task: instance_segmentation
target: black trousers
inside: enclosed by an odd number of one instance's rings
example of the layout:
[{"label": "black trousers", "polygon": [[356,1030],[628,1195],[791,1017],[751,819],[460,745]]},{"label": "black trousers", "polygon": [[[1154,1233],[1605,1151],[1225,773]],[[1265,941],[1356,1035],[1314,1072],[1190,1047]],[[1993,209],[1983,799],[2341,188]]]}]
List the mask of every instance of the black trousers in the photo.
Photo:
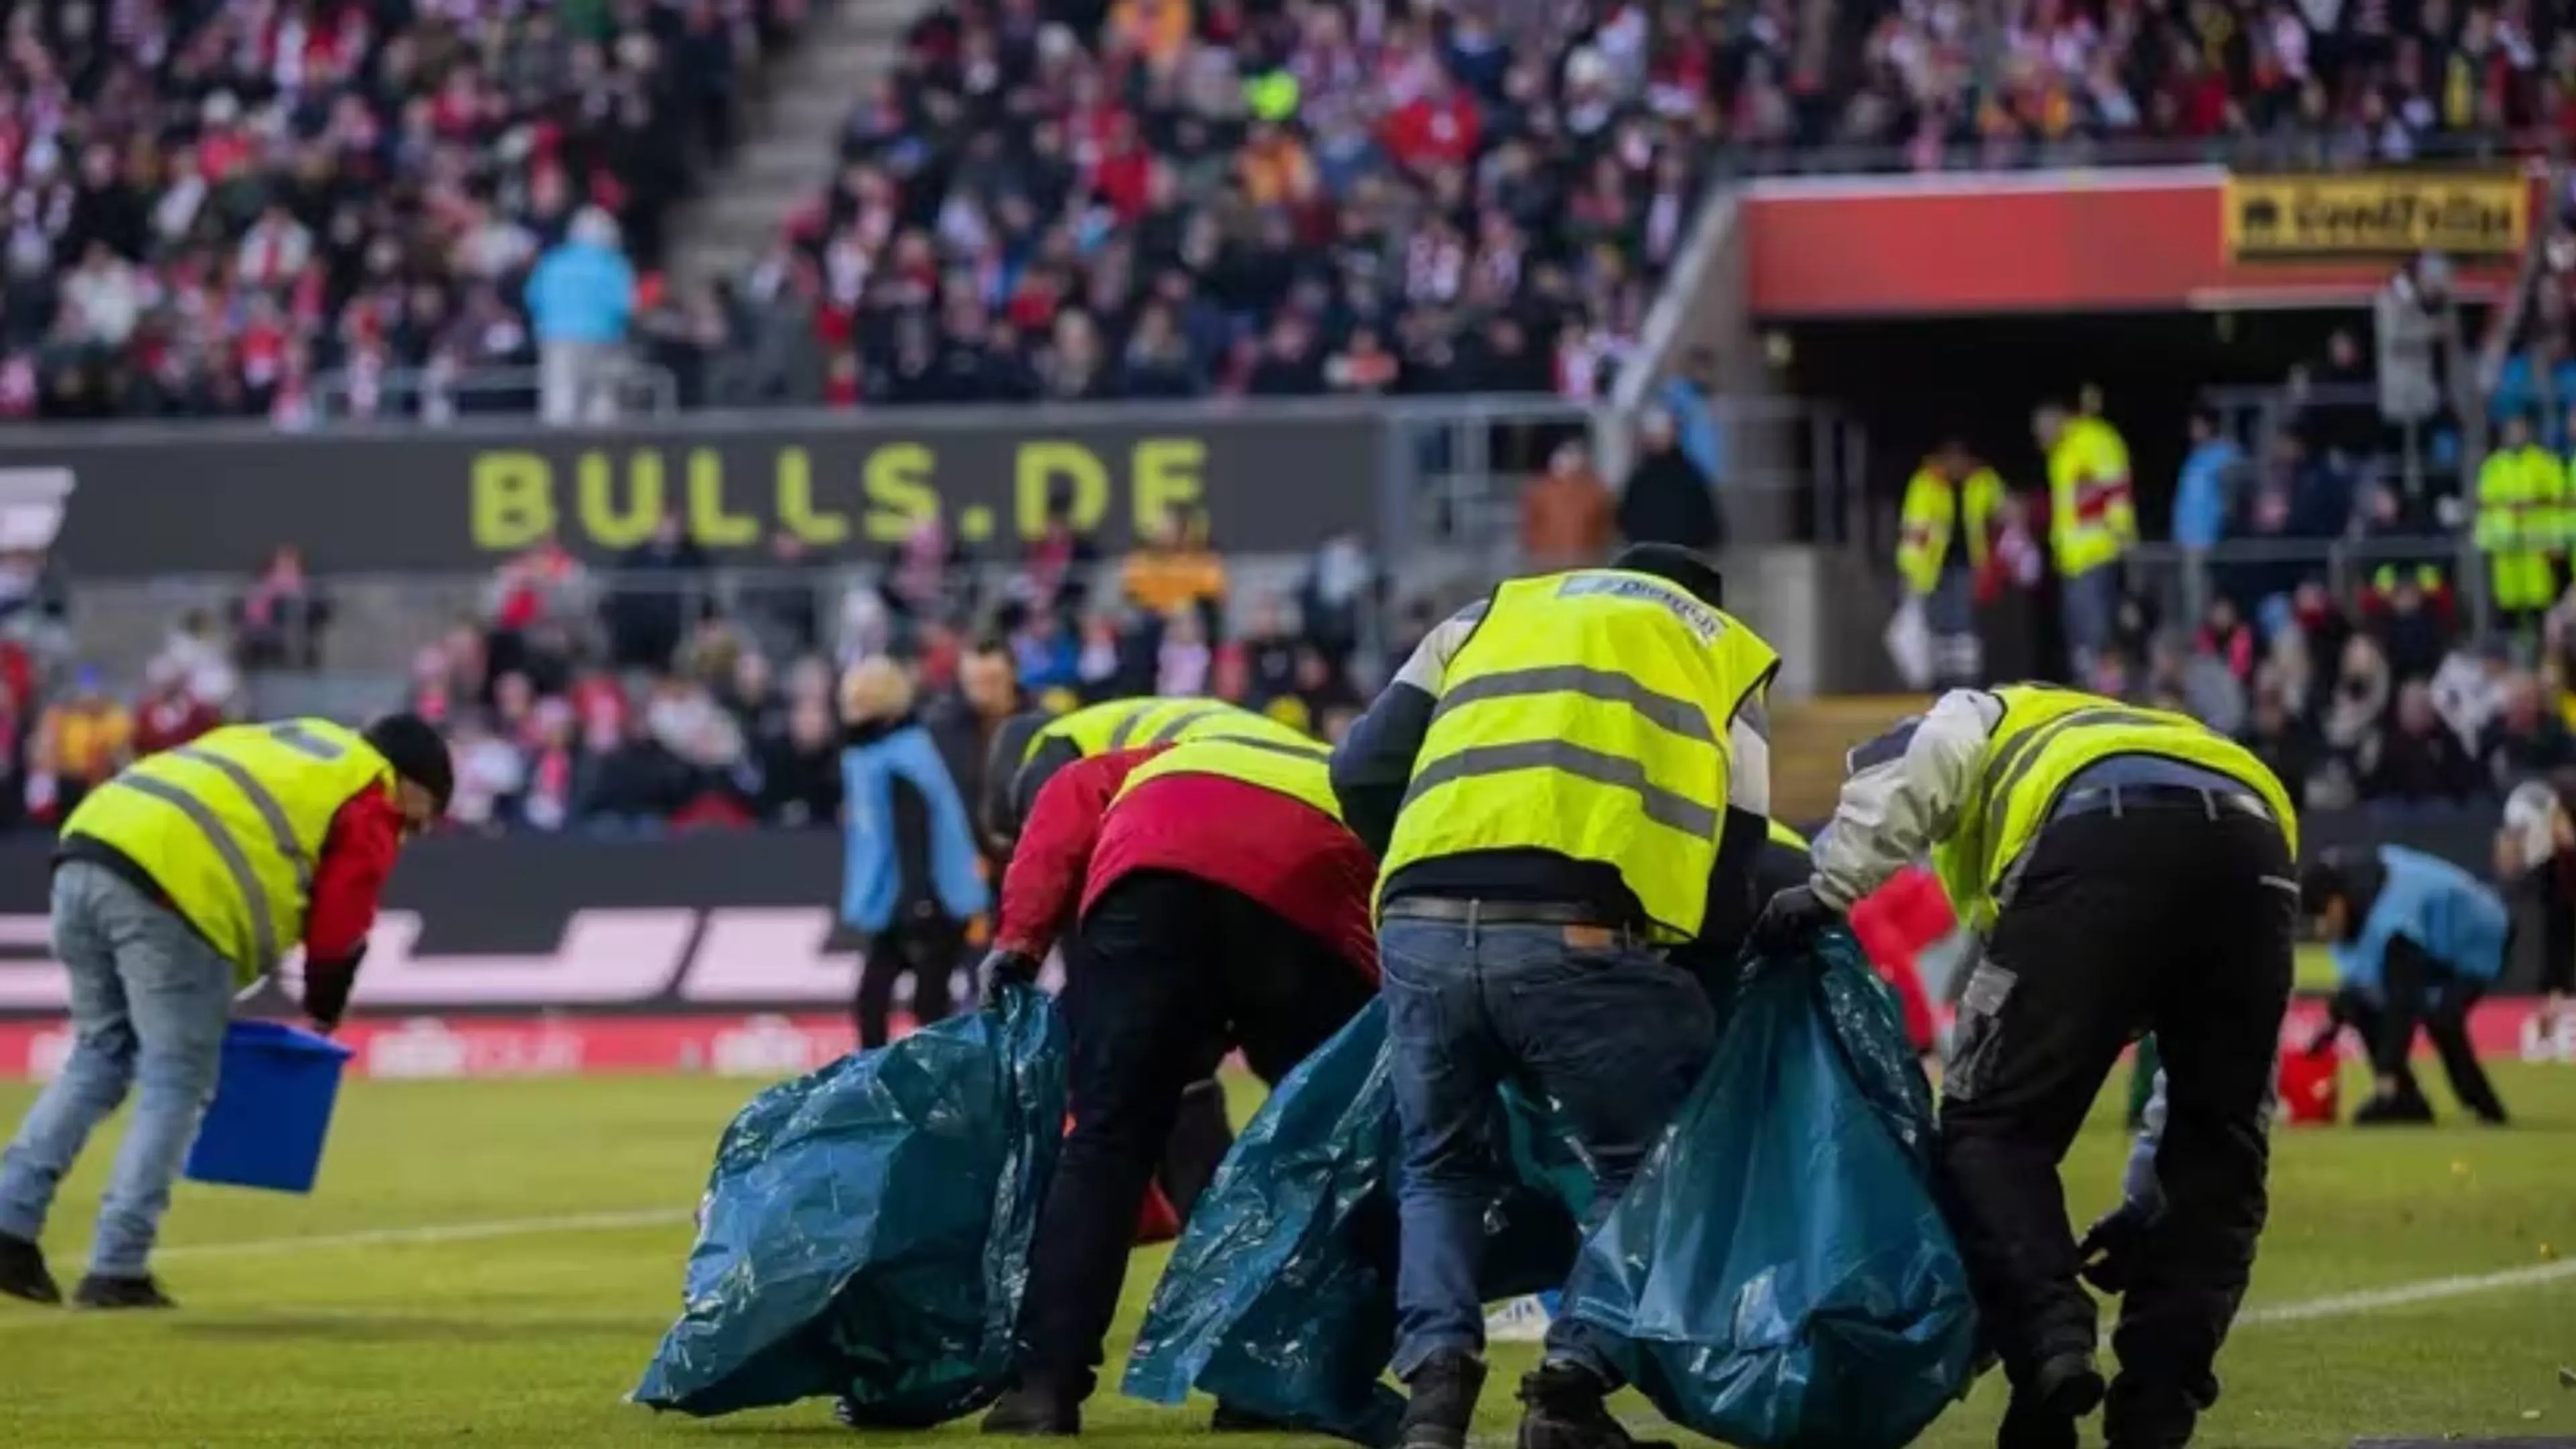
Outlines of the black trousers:
[{"label": "black trousers", "polygon": [[2467,1015],[2482,994],[2477,985],[2450,974],[2424,952],[2401,938],[2393,942],[2383,961],[2380,1001],[2353,990],[2339,992],[2332,1005],[2333,1018],[2354,1028],[2367,1044],[2375,1073],[2394,1080],[2399,1098],[2418,1101],[2423,1094],[2408,1061],[2419,1029],[2431,1040],[2453,1091],[2463,1107],[2482,1118],[2501,1121],[2507,1114],[2468,1038]]},{"label": "black trousers", "polygon": [[1992,1343],[2016,1386],[2052,1356],[2096,1347],[2096,1306],[2082,1285],[2058,1167],[2124,1046],[2147,1031],[2156,1035],[2168,1081],[2168,1123],[2156,1164],[2169,1209],[2144,1244],[2114,1340],[2120,1363],[2105,1426],[2114,1444],[2180,1444],[2218,1389],[2211,1368],[2245,1290],[2267,1206],[2267,1088],[2290,988],[2296,894],[2294,869],[2279,829],[2253,817],[2187,808],[2152,808],[2077,816],[2047,825],[2033,847],[1964,995],[1940,1116],[1939,1182]]},{"label": "black trousers", "polygon": [[1229,1048],[1239,1045],[1256,1074],[1272,1084],[1354,1017],[1371,999],[1373,987],[1347,960],[1249,898],[1188,875],[1146,871],[1121,879],[1094,903],[1066,948],[1067,982],[1061,1001],[1069,1036],[1069,1095],[1073,1121],[1040,1213],[1019,1329],[1023,1381],[1087,1396],[1118,1304],[1139,1212],[1192,1086],[1209,1078]]},{"label": "black trousers", "polygon": [[854,1002],[854,1017],[861,1048],[885,1046],[890,1039],[891,1006],[897,981],[908,974],[913,979],[912,1014],[917,1025],[925,1026],[946,1018],[952,1011],[952,976],[960,960],[964,939],[964,926],[934,909],[915,906],[900,910],[887,929],[865,942]]}]

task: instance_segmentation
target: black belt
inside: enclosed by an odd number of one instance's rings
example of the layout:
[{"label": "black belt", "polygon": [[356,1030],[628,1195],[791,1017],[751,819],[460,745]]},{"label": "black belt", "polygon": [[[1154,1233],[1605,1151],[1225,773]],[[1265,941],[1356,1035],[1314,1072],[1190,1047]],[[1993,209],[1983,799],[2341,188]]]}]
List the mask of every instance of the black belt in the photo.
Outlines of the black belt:
[{"label": "black belt", "polygon": [[1384,902],[1379,913],[1384,917],[1463,923],[1470,925],[1538,925],[1590,927],[1642,937],[1645,932],[1633,923],[1608,920],[1597,907],[1569,902],[1477,899],[1426,895],[1408,895]]},{"label": "black belt", "polygon": [[2090,787],[2069,792],[2051,809],[2050,818],[2100,813],[2117,816],[2136,811],[2195,811],[2214,821],[2229,813],[2272,823],[2273,812],[2259,796],[2240,790],[2171,784],[2141,784],[2137,785]]}]

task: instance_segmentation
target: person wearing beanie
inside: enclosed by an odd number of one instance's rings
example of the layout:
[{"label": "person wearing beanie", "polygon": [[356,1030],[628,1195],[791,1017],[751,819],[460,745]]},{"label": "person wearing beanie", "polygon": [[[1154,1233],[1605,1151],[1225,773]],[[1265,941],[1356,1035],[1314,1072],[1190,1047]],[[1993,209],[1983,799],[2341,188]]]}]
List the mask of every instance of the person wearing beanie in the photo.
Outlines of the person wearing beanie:
[{"label": "person wearing beanie", "polygon": [[395,714],[358,731],[320,718],[228,726],[135,763],[89,794],[64,824],[52,879],[52,932],[69,981],[75,1048],[0,1157],[0,1292],[43,1304],[63,1299],[38,1244],[56,1191],[94,1129],[136,1088],[137,1107],[102,1203],[88,1271],[71,1296],[80,1307],[111,1309],[173,1307],[150,1271],[150,1257],[170,1195],[216,1085],[232,1001],[302,946],[305,1013],[327,1033],[344,1014],[385,884],[403,844],[444,815],[453,791],[452,765],[442,736],[418,715]]},{"label": "person wearing beanie", "polygon": [[[1479,1264],[1486,1215],[1511,1175],[1484,1147],[1493,1093],[1509,1078],[1564,1106],[1597,1184],[1587,1229],[1614,1204],[1715,1050],[1718,1008],[1677,955],[1700,942],[1724,952],[1751,927],[1771,801],[1765,696],[1779,659],[1770,645],[1723,609],[1723,578],[1701,555],[1672,544],[1639,544],[1611,564],[1508,581],[1431,631],[1335,752],[1330,775],[1346,823],[1382,862],[1378,933],[1400,1143],[1398,1333],[1393,1369],[1409,1390],[1399,1449],[1462,1449],[1486,1374]],[[1617,1343],[1569,1315],[1549,1325],[1541,1366],[1522,1381],[1522,1449],[1625,1449],[1634,1442],[1603,1402],[1620,1383]]]}]

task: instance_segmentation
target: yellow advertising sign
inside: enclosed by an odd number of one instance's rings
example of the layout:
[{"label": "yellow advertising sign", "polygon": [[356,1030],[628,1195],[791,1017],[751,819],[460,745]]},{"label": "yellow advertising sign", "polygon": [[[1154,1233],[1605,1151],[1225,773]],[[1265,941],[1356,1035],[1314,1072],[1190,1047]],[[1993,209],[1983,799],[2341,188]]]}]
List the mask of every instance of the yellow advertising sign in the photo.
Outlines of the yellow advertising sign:
[{"label": "yellow advertising sign", "polygon": [[2400,256],[2429,251],[2467,257],[2516,255],[2526,246],[2530,224],[2530,185],[2521,175],[2385,172],[2341,175],[2230,176],[2223,194],[2223,235],[2231,260],[2293,260]]}]

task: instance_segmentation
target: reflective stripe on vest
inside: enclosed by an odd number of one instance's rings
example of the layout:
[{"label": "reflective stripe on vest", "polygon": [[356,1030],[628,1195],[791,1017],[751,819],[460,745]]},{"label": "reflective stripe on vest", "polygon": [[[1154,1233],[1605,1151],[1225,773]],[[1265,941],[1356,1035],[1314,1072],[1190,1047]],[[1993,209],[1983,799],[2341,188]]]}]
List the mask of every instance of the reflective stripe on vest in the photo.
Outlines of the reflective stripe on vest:
[{"label": "reflective stripe on vest", "polygon": [[1994,692],[2006,711],[1989,741],[1974,784],[1950,836],[1935,848],[1934,865],[1949,896],[1974,929],[1988,929],[2004,904],[1998,892],[2045,825],[2067,783],[2087,768],[2111,757],[2144,755],[2170,759],[2237,780],[2266,804],[2294,855],[2298,844],[2295,811],[2281,784],[2251,752],[2183,715],[2129,706],[2080,692],[2035,686],[2008,686]]},{"label": "reflective stripe on vest", "polygon": [[153,881],[174,908],[248,980],[273,967],[301,936],[316,867],[334,815],[350,798],[368,788],[390,788],[393,771],[356,732],[319,719],[221,728],[189,744],[141,760],[86,797],[63,826],[66,836],[88,836],[122,854]]},{"label": "reflective stripe on vest", "polygon": [[1214,698],[1166,698],[1149,697],[1105,702],[1079,709],[1049,723],[1030,738],[1021,762],[1034,758],[1043,742],[1060,739],[1071,743],[1079,755],[1088,758],[1119,749],[1178,742],[1214,725],[1233,733],[1300,741],[1307,737],[1275,720]]},{"label": "reflective stripe on vest", "polygon": [[1130,772],[1112,802],[1113,807],[1149,781],[1184,774],[1199,774],[1222,778],[1268,790],[1296,799],[1339,823],[1343,816],[1329,777],[1330,749],[1313,741],[1292,742],[1246,734],[1200,735],[1161,753]]},{"label": "reflective stripe on vest", "polygon": [[1541,850],[1615,869],[1659,937],[1685,940],[1700,929],[1730,788],[1730,726],[1776,668],[1776,654],[1750,629],[1668,581],[1642,573],[1597,568],[1509,582],[1497,589],[1490,609],[1448,667],[1396,824],[1381,878],[1422,860],[1499,850]]}]

